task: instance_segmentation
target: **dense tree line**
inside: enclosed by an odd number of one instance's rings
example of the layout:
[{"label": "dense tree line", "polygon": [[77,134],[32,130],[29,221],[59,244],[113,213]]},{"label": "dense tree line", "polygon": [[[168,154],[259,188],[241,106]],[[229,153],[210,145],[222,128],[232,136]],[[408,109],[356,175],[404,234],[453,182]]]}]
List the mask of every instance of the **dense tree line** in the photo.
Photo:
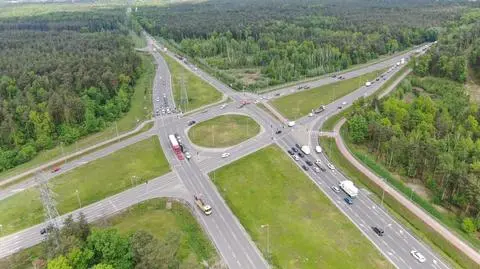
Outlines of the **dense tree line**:
[{"label": "dense tree line", "polygon": [[[371,103],[357,102],[354,107],[354,111],[348,121],[348,136],[353,143],[367,146],[369,151],[382,163],[388,168],[406,177],[419,179],[431,190],[434,196],[434,202],[448,207],[454,206],[460,209],[460,215],[480,220],[480,113],[477,105],[470,103],[463,85],[449,80],[432,77],[411,77],[403,81],[394,95],[382,101],[375,100]],[[478,227],[480,230],[480,221],[478,221]]]},{"label": "dense tree line", "polygon": [[423,57],[419,59],[414,71],[421,76],[430,75],[448,78],[460,82],[465,82],[468,75],[468,65],[471,66],[475,76],[479,76],[478,68],[480,65],[480,9],[473,9],[462,16],[460,20],[450,22],[439,36],[438,44]]},{"label": "dense tree line", "polygon": [[222,70],[234,69],[259,68],[264,78],[247,85],[249,89],[263,87],[294,80],[307,76],[315,76],[347,68],[354,64],[363,63],[382,55],[392,53],[416,44],[436,40],[441,21],[458,18],[464,10],[464,6],[447,2],[431,1],[360,1],[356,0],[338,1],[319,0],[311,1],[276,0],[258,1],[243,1],[217,0],[199,4],[186,4],[174,5],[167,8],[157,7],[143,7],[133,14],[143,27],[152,34],[161,36],[170,41],[186,54],[209,66],[214,67],[225,82],[234,84],[234,88],[241,89],[244,85],[235,76]]},{"label": "dense tree line", "polygon": [[34,17],[5,19],[0,22],[0,90],[0,172],[32,159],[41,150],[51,148],[60,142],[71,143],[83,136],[100,130],[129,109],[132,86],[138,76],[140,60],[135,53],[125,25],[125,12],[119,9],[93,12],[57,13]]},{"label": "dense tree line", "polygon": [[[37,268],[61,269],[157,269],[178,268],[182,258],[178,250],[181,243],[180,233],[169,232],[161,241],[151,234],[141,230],[129,235],[121,235],[115,228],[99,229],[92,229],[86,221],[85,216],[80,213],[78,220],[74,220],[72,216],[67,217],[62,228],[47,227],[49,235],[43,243],[44,252],[43,257],[33,261]],[[23,268],[26,262],[22,260],[16,261],[10,261],[11,268]]]}]

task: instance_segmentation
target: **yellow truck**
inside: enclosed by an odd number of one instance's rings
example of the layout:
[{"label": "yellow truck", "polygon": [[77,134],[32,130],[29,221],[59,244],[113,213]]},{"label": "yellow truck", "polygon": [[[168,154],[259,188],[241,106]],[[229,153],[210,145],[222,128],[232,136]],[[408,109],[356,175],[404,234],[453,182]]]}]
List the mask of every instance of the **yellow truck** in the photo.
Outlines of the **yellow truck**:
[{"label": "yellow truck", "polygon": [[195,202],[199,208],[203,211],[205,215],[209,215],[212,213],[212,209],[210,205],[205,202],[202,196],[203,195],[194,195],[194,198]]}]

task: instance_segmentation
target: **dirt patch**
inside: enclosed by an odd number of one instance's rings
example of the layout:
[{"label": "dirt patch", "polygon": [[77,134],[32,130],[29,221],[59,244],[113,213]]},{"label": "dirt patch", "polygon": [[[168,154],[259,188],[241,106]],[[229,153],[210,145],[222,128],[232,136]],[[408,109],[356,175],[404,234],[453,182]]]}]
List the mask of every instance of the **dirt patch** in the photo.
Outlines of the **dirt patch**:
[{"label": "dirt patch", "polygon": [[406,184],[409,188],[413,189],[414,192],[421,197],[429,201],[431,201],[431,192],[424,186],[420,184],[412,183],[408,183]]}]

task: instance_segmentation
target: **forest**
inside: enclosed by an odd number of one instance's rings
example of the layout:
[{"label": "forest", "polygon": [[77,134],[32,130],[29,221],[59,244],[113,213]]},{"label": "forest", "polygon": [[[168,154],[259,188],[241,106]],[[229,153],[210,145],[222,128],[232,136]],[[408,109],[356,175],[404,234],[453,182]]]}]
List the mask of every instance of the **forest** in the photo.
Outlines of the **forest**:
[{"label": "forest", "polygon": [[183,53],[202,64],[211,68],[213,72],[225,82],[233,85],[236,90],[243,89],[252,90],[345,69],[353,65],[367,62],[380,56],[394,53],[412,46],[436,40],[443,21],[458,19],[465,10],[468,3],[461,4],[444,1],[370,1],[348,0],[341,1],[325,0],[303,1],[286,0],[246,1],[217,0],[198,4],[186,4],[172,5],[167,8],[157,7],[140,7],[134,15],[139,23],[150,33],[161,37]]},{"label": "forest", "polygon": [[135,53],[125,23],[126,16],[124,9],[86,12],[64,12],[32,17],[12,18],[0,20],[0,106],[0,172],[32,159],[41,150],[52,148],[60,143],[70,144],[83,136],[101,130],[109,123],[117,119],[129,109],[132,86],[139,75],[140,59]]},{"label": "forest", "polygon": [[404,80],[393,95],[383,100],[374,99],[370,104],[363,100],[355,104],[354,109],[347,122],[347,136],[350,141],[363,147],[388,169],[409,180],[418,180],[431,191],[433,202],[450,209],[458,215],[462,221],[461,226],[466,233],[473,233],[480,229],[480,111],[477,103],[472,103],[464,85],[468,69],[479,63],[478,49],[479,35],[478,29],[480,20],[480,10],[473,10],[464,15],[459,22],[450,23],[447,30],[440,33],[438,43],[424,56],[417,60],[413,75]]}]

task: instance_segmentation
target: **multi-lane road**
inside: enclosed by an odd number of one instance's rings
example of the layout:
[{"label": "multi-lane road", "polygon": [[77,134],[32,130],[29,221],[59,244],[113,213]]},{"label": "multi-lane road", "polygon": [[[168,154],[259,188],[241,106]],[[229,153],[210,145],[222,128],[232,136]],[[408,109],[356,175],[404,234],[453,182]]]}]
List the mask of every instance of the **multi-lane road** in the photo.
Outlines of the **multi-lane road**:
[{"label": "multi-lane road", "polygon": [[[337,105],[343,102],[350,104],[359,97],[371,94],[383,81],[368,88],[364,87],[328,105],[326,110],[320,116],[300,118],[294,128],[285,128],[284,123],[280,122],[258,107],[252,104],[239,109],[237,107],[244,98],[261,98],[251,94],[246,95],[235,91],[201,70],[179,61],[183,65],[234,101],[223,110],[218,107],[212,107],[203,113],[196,113],[184,118],[176,114],[160,114],[155,118],[153,131],[158,137],[172,168],[173,172],[149,183],[126,191],[81,209],[90,220],[107,215],[98,211],[97,207],[111,215],[132,204],[154,197],[169,196],[181,198],[193,204],[193,195],[201,193],[214,208],[214,213],[210,216],[205,216],[197,210],[195,214],[217,248],[225,264],[230,268],[268,268],[269,266],[238,220],[221,197],[215,186],[209,179],[207,173],[270,144],[275,143],[285,150],[298,143],[303,144],[308,143],[313,146],[318,144],[317,135],[310,130],[317,130],[328,116],[337,112]],[[319,173],[308,170],[307,174],[344,214],[352,220],[357,226],[397,268],[418,268],[419,264],[410,256],[410,251],[414,249],[419,251],[427,257],[426,268],[448,268],[436,254],[413,236],[401,225],[393,219],[379,205],[369,198],[369,193],[363,189],[353,205],[346,205],[341,198],[346,195],[331,191],[330,187],[345,179],[343,175],[337,171],[330,171]],[[192,150],[193,159],[179,161],[171,149],[168,138],[169,134],[179,134],[188,149],[194,149],[186,137],[185,132],[189,120],[203,121],[217,116],[222,113],[240,113],[251,116],[263,127],[260,135],[229,149],[230,157],[225,159],[214,153],[200,154],[203,158],[198,157]],[[147,35],[149,47],[157,63],[157,70],[153,87],[154,111],[166,106],[174,108],[171,78],[168,67],[160,54],[152,49],[153,45],[157,50],[162,49]],[[38,225],[1,239],[0,258],[41,241],[39,230],[42,225]],[[351,72],[344,76],[348,78],[384,68],[391,63],[386,63]],[[381,238],[371,231],[371,226],[385,227],[385,235]],[[323,85],[336,81],[332,78],[325,78],[308,84],[314,86]],[[68,169],[78,167],[82,163],[72,162]],[[278,91],[285,94],[293,91],[289,88]],[[320,155],[315,158],[328,162],[324,155]],[[285,130],[279,135],[273,134],[276,129]],[[148,193],[148,187],[153,188],[152,183],[157,184],[155,189]],[[13,248],[4,248],[8,244],[15,244]],[[9,194],[0,192],[0,197]],[[168,57],[176,59],[171,53]],[[391,59],[392,63],[398,59]]]}]

